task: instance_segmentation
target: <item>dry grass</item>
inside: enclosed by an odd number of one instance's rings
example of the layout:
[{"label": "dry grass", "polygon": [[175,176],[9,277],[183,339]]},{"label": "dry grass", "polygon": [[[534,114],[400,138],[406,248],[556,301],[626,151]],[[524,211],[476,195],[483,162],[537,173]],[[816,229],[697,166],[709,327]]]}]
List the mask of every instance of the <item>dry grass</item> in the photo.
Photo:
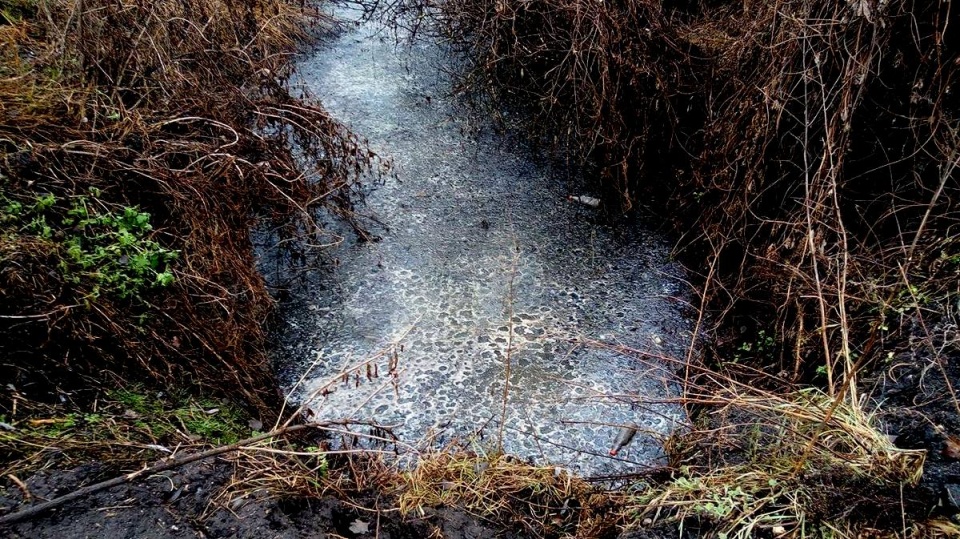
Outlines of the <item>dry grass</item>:
[{"label": "dry grass", "polygon": [[916,486],[922,474],[926,451],[899,449],[862,408],[845,404],[835,407],[833,400],[819,391],[811,390],[783,396],[746,389],[719,391],[706,398],[715,405],[704,418],[702,428],[675,437],[669,444],[673,449],[674,471],[670,481],[649,487],[628,504],[636,524],[647,517],[655,521],[665,516],[682,524],[695,518],[699,524],[710,523],[712,532],[721,536],[746,538],[761,533],[801,536],[826,527],[835,530],[838,537],[856,536],[838,531],[846,528],[859,529],[865,514],[889,503],[896,512],[887,515],[886,526],[897,529],[901,509],[895,494],[901,489]]},{"label": "dry grass", "polygon": [[490,456],[451,450],[423,456],[414,469],[400,474],[398,506],[403,514],[416,513],[426,507],[458,506],[480,517],[504,523],[521,523],[530,531],[538,531],[543,535],[559,534],[577,529],[580,508],[588,504],[593,490],[588,484],[565,471],[548,466],[534,466],[509,456]]},{"label": "dry grass", "polygon": [[[224,505],[242,496],[312,497],[333,496],[351,500],[360,510],[383,515],[395,511],[408,518],[424,518],[435,507],[459,508],[496,527],[514,530],[532,537],[605,537],[622,529],[695,527],[704,537],[751,537],[762,534],[790,537],[827,534],[835,537],[890,536],[908,528],[917,536],[934,537],[945,524],[923,520],[926,508],[916,495],[927,452],[899,449],[861,403],[851,403],[812,389],[781,395],[748,386],[706,370],[701,378],[715,377],[714,384],[686,387],[683,402],[700,410],[696,423],[668,438],[664,446],[670,461],[665,466],[636,475],[626,489],[609,491],[553,466],[537,466],[500,453],[487,454],[469,445],[455,445],[439,451],[405,446],[400,468],[396,457],[369,451],[329,452],[325,441],[316,441],[318,450],[293,449],[284,444],[254,448],[237,455],[237,480],[219,498]],[[367,431],[362,425],[329,426],[324,431],[343,436],[343,447]],[[390,438],[372,434],[389,445]]]},{"label": "dry grass", "polygon": [[457,448],[421,454],[412,469],[398,469],[394,463],[368,451],[347,451],[328,455],[321,466],[307,452],[279,449],[266,452],[253,449],[236,455],[236,481],[220,494],[217,502],[224,505],[244,496],[307,497],[335,496],[356,505],[359,510],[373,513],[398,512],[401,518],[423,518],[428,510],[444,507],[459,508],[499,529],[514,529],[529,537],[595,536],[616,526],[621,517],[614,509],[613,498],[580,479],[552,467],[534,466],[508,456],[483,456]]},{"label": "dry grass", "polygon": [[[415,448],[405,447],[407,468],[399,468],[387,437],[369,425],[306,424],[293,433],[262,440],[221,456],[234,466],[234,479],[212,499],[208,511],[239,506],[243,499],[268,497],[305,499],[331,496],[347,501],[359,511],[379,515],[397,513],[401,518],[422,519],[431,508],[456,507],[499,529],[512,530],[531,537],[607,537],[624,529],[696,527],[704,537],[751,537],[760,534],[794,537],[827,533],[834,537],[889,536],[908,527],[916,538],[946,536],[954,527],[948,522],[915,520],[919,507],[910,501],[924,464],[925,452],[899,449],[858,406],[838,405],[824,393],[811,390],[782,396],[744,387],[731,380],[727,390],[688,389],[686,400],[704,409],[697,424],[666,440],[669,462],[665,467],[636,476],[626,490],[608,491],[555,467],[532,465],[507,455],[479,453],[462,445],[410,454]],[[95,413],[33,410],[34,421],[19,423],[17,432],[0,434],[0,447],[22,457],[4,472],[22,475],[25,470],[51,465],[70,466],[73,458],[97,455],[128,471],[167,454],[164,447],[183,454],[217,445],[210,433],[234,435],[220,444],[249,435],[245,420],[222,408],[210,416],[206,404],[186,401],[176,404],[131,391],[111,394]],[[360,436],[386,442],[383,450],[349,449],[349,441]],[[329,436],[345,436],[340,450],[330,450]]]}]

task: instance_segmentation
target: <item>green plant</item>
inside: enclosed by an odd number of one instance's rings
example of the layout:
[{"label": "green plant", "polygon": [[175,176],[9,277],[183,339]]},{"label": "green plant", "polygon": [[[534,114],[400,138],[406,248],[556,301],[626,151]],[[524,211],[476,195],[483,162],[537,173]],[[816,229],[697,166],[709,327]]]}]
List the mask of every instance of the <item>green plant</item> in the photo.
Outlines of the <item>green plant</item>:
[{"label": "green plant", "polygon": [[109,294],[121,299],[138,298],[150,290],[169,286],[176,281],[169,265],[180,256],[177,251],[165,248],[152,238],[151,215],[134,206],[109,207],[99,199],[100,191],[92,187],[88,195],[72,196],[67,206],[52,194],[40,194],[29,204],[9,199],[0,191],[0,224],[13,225],[16,234],[26,234],[44,239],[60,256],[59,270],[66,281],[78,285],[84,285],[87,301],[96,300],[101,294]]},{"label": "green plant", "polygon": [[10,423],[12,429],[0,428],[0,476],[13,470],[28,471],[48,466],[54,462],[65,466],[91,460],[109,460],[115,463],[139,467],[144,448],[163,452],[165,448],[187,445],[222,445],[236,442],[249,436],[251,431],[245,415],[229,402],[205,399],[198,400],[187,395],[173,395],[151,391],[137,384],[109,391],[99,396],[94,407],[72,403],[50,405],[31,401],[21,403],[21,410],[13,416],[0,414],[0,423]]},{"label": "green plant", "polygon": [[309,446],[305,451],[312,454],[315,460],[313,468],[320,479],[326,476],[329,470],[329,462],[324,451],[316,446]]},{"label": "green plant", "polygon": [[197,436],[216,445],[222,445],[234,443],[249,433],[250,429],[242,423],[241,417],[238,411],[227,405],[214,403],[209,401],[187,403],[173,411],[173,416],[179,420],[190,435]]},{"label": "green plant", "polygon": [[73,203],[61,224],[73,227],[72,232],[65,241],[67,256],[61,263],[61,268],[68,280],[77,283],[87,279],[96,283],[95,289],[112,292],[121,298],[139,296],[148,289],[170,286],[175,281],[168,264],[178,258],[178,253],[164,248],[148,236],[152,229],[149,213],[142,212],[136,207],[125,206],[118,212],[98,212],[93,209],[86,196],[80,196]]},{"label": "green plant", "polygon": [[[892,489],[905,485],[915,485],[921,477],[926,451],[899,449],[882,430],[875,417],[863,410],[858,402],[836,401],[825,393],[810,389],[782,395],[735,385],[712,394],[711,400],[725,402],[722,417],[736,418],[722,429],[734,434],[738,442],[744,443],[748,459],[722,460],[707,466],[700,463],[678,466],[670,480],[662,484],[645,485],[628,505],[627,514],[637,523],[648,517],[655,521],[666,516],[681,524],[691,516],[712,525],[716,537],[746,539],[757,536],[760,530],[782,529],[782,534],[804,531],[826,496],[837,496],[836,484],[857,485],[861,488]],[[699,434],[691,431],[688,448],[696,447]],[[706,444],[715,443],[716,438],[710,434],[701,440]],[[831,478],[827,481],[815,481],[812,477]],[[708,449],[703,445],[689,454]],[[710,432],[718,430],[714,424]]]},{"label": "green plant", "polygon": [[17,220],[23,211],[22,205],[19,202],[7,200],[4,198],[0,197],[0,201],[2,201],[3,205],[0,209],[0,224]]},{"label": "green plant", "polygon": [[51,194],[47,193],[37,197],[36,202],[34,206],[34,211],[38,213],[53,207],[56,204],[57,200],[55,196]]},{"label": "green plant", "polygon": [[249,435],[251,429],[245,424],[243,414],[230,404],[212,400],[194,400],[187,396],[171,397],[154,396],[137,386],[108,392],[108,399],[115,401],[131,412],[137,420],[136,426],[157,435],[166,435],[179,430],[185,434],[216,445],[233,443]]},{"label": "green plant", "polygon": [[767,359],[771,359],[776,349],[776,339],[775,335],[768,335],[765,330],[760,329],[757,333],[755,339],[751,341],[747,340],[741,343],[734,354],[732,362],[737,363],[749,358]]},{"label": "green plant", "polygon": [[159,415],[163,410],[163,403],[158,399],[152,398],[145,393],[141,388],[135,387],[110,391],[107,395],[109,399],[114,400],[126,408],[140,415]]}]

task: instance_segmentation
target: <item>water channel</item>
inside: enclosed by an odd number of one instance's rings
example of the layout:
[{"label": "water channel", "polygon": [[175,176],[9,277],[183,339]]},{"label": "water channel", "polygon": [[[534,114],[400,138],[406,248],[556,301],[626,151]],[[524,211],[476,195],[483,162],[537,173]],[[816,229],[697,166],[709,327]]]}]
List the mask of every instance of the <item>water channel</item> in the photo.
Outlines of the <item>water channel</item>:
[{"label": "water channel", "polygon": [[[477,451],[503,450],[526,460],[562,466],[586,475],[623,474],[658,461],[662,438],[686,421],[682,408],[669,402],[678,393],[671,375],[677,366],[655,357],[683,357],[691,323],[681,315],[682,272],[668,260],[667,240],[638,225],[608,226],[598,210],[566,199],[583,193],[575,176],[487,125],[477,125],[449,95],[449,83],[438,68],[444,61],[442,48],[425,41],[401,47],[374,22],[354,25],[298,64],[303,84],[338,118],[367,140],[375,151],[391,159],[397,177],[372,190],[359,211],[380,220],[379,242],[346,241],[329,254],[337,263],[313,294],[291,301],[281,349],[291,383],[302,378],[296,397],[308,401],[315,418],[363,420],[389,426],[404,443],[423,448],[458,442]],[[608,454],[620,424],[636,423],[640,434],[617,457]],[[508,362],[510,381],[504,392]]]}]

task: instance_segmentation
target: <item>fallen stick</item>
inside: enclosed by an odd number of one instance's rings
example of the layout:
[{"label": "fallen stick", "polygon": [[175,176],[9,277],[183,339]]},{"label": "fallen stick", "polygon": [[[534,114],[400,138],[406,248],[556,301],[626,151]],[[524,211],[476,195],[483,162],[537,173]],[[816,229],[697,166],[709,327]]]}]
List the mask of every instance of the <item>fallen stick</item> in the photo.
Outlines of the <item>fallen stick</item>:
[{"label": "fallen stick", "polygon": [[0,517],[0,526],[6,525],[28,519],[71,501],[115,486],[134,481],[139,478],[175,468],[210,457],[233,451],[257,442],[283,434],[307,428],[314,425],[294,425],[279,428],[267,433],[252,437],[226,446],[222,446],[174,460],[165,462],[108,480],[81,488],[65,495]]}]

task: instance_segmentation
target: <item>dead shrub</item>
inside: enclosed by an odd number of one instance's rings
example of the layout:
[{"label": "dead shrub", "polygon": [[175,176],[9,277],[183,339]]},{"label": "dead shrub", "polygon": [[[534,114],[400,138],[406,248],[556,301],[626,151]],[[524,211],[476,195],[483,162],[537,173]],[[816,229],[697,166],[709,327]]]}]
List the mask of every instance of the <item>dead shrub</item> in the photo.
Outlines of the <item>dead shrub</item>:
[{"label": "dead shrub", "polygon": [[323,231],[315,216],[319,207],[348,218],[358,179],[374,155],[316,102],[294,98],[285,86],[292,52],[305,41],[307,25],[322,20],[318,14],[286,0],[107,1],[54,0],[41,2],[0,1],[0,164],[0,375],[21,391],[43,394],[50,387],[76,388],[78,375],[103,380],[103,370],[165,386],[193,387],[245,401],[267,421],[276,415],[277,385],[265,352],[265,325],[274,305],[256,268],[250,234],[257,222],[312,243]]}]

